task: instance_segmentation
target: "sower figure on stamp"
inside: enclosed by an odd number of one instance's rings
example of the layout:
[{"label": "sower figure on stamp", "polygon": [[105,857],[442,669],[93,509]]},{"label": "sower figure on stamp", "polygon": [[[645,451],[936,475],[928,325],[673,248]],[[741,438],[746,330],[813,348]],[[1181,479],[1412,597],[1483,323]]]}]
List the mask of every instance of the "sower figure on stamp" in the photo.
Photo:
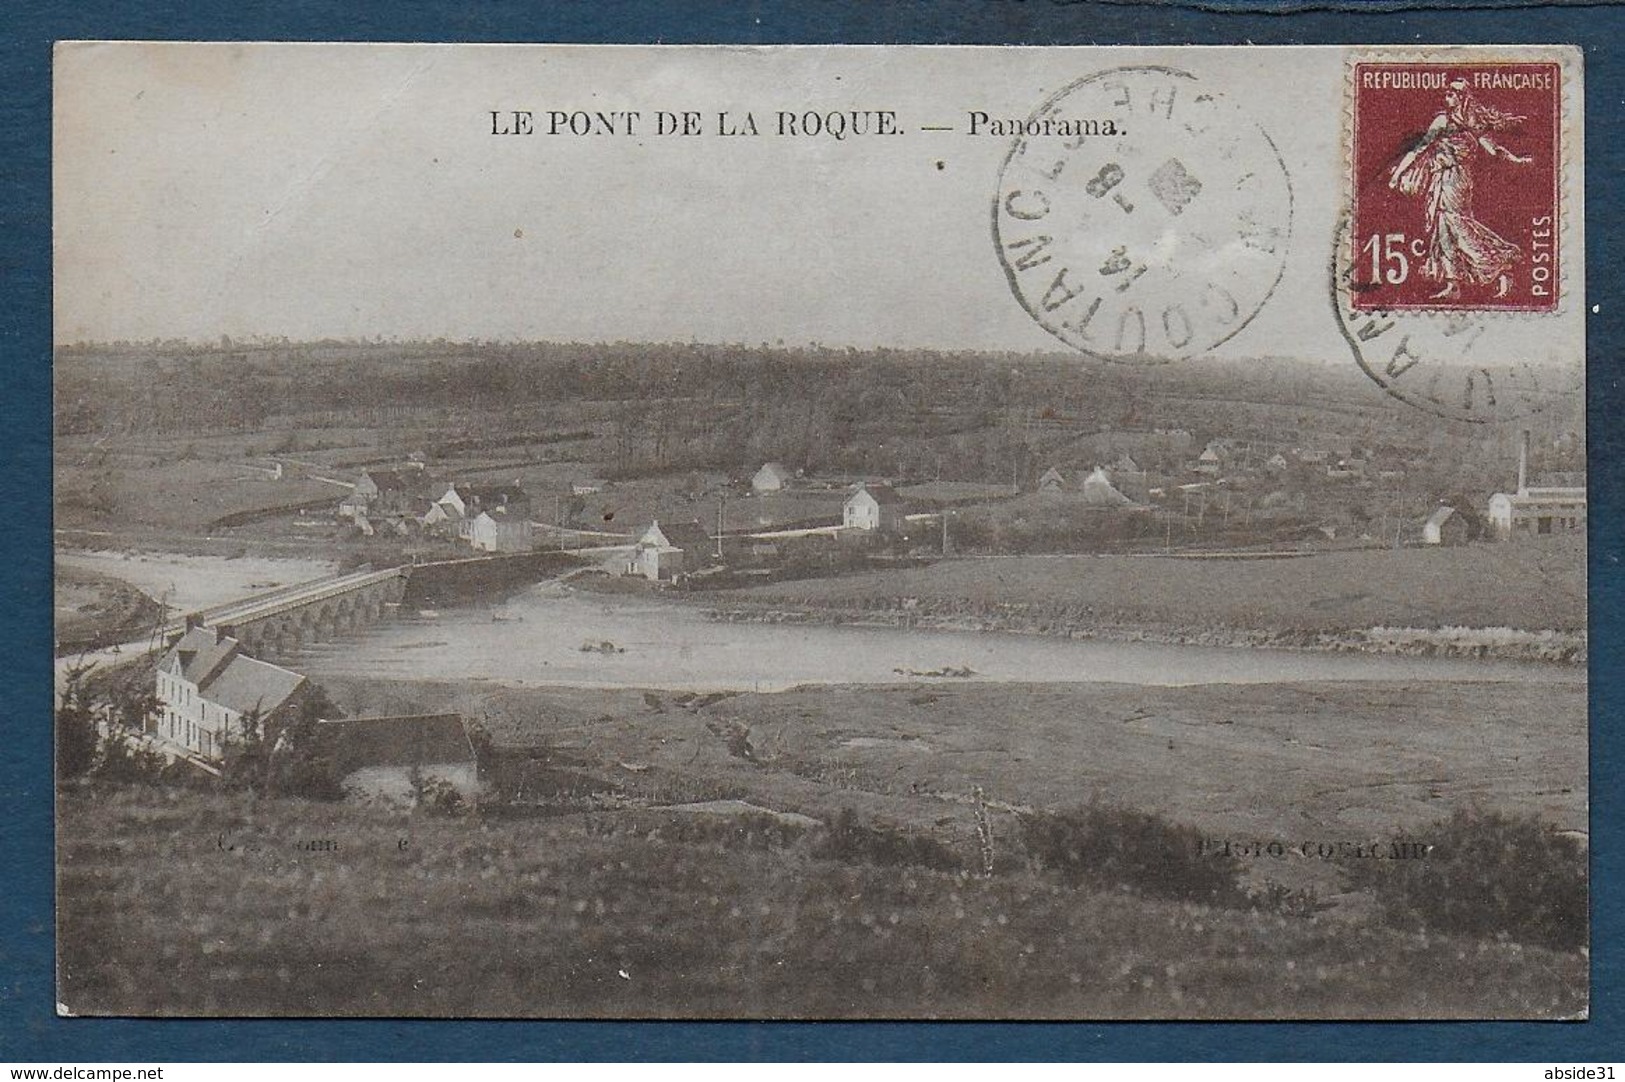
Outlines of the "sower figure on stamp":
[{"label": "sower figure on stamp", "polygon": [[1523,257],[1521,251],[1473,216],[1474,169],[1481,153],[1517,164],[1528,164],[1533,158],[1516,155],[1492,135],[1522,122],[1526,118],[1505,113],[1478,101],[1469,91],[1466,80],[1452,81],[1445,93],[1444,110],[1435,117],[1418,145],[1408,151],[1390,173],[1389,185],[1410,197],[1425,193],[1427,258],[1421,269],[1426,278],[1444,283],[1433,298],[1459,297],[1462,281],[1479,286],[1496,282],[1495,297],[1505,296],[1510,286],[1509,269]]}]

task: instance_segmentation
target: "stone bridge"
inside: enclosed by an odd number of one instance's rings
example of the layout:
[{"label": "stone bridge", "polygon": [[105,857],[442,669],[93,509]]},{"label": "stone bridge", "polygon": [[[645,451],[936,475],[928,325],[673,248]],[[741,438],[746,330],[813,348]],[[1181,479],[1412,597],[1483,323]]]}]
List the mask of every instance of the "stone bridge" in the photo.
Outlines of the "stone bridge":
[{"label": "stone bridge", "polygon": [[383,619],[401,602],[412,567],[406,566],[378,570],[344,574],[299,584],[188,615],[186,625],[202,624],[238,640],[249,655],[264,658],[290,658],[306,643],[329,640]]}]

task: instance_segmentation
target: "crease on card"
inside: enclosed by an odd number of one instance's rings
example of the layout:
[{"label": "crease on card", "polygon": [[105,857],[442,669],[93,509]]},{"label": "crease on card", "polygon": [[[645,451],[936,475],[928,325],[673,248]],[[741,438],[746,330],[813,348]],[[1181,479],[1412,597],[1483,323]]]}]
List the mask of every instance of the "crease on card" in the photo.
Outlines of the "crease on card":
[{"label": "crease on card", "polygon": [[[268,210],[255,228],[255,233],[263,233],[288,209],[305,201],[319,182],[327,177],[342,156],[330,150],[322,154],[307,173],[290,185],[280,200]],[[408,71],[391,91],[380,96],[376,104],[359,123],[352,124],[349,132],[338,144],[352,151],[361,145],[361,141],[348,137],[356,132],[375,131],[377,123],[382,117],[434,64],[435,56],[431,54]]]}]

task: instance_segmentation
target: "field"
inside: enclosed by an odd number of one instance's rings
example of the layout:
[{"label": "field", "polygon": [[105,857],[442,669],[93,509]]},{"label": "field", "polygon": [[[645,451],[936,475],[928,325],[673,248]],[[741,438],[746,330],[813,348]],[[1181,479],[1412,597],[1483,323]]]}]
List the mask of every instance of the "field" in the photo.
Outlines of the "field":
[{"label": "field", "polygon": [[727,596],[743,601],[821,608],[899,609],[908,598],[922,611],[978,616],[1016,607],[1039,617],[1070,618],[1079,624],[1136,627],[1333,631],[1379,627],[1469,627],[1582,632],[1586,626],[1586,564],[1583,538],[1552,538],[1528,543],[1396,550],[1382,549],[1323,553],[1290,559],[1210,560],[1114,555],[1068,558],[1028,557],[947,560],[925,568],[890,570],[840,578],[779,583],[730,592]]},{"label": "field", "polygon": [[[706,1017],[1571,1017],[1585,1013],[1586,958],[1507,937],[1416,931],[1385,923],[1342,855],[1322,859],[1313,847],[1432,839],[1442,818],[1466,808],[1535,816],[1552,827],[1585,827],[1585,692],[1570,687],[1286,685],[1262,704],[1254,689],[1095,686],[848,688],[702,698],[572,690],[507,690],[365,682],[331,688],[345,708],[431,710],[454,704],[484,722],[508,756],[529,756],[546,794],[523,815],[458,815],[149,788],[68,787],[59,803],[63,998],[77,1013]],[[1024,851],[1021,812],[1092,805],[1153,813],[1217,843],[1280,845],[1281,853],[1241,861],[1254,904],[1174,898],[1140,887],[1059,876]],[[979,875],[977,820],[988,824],[991,877]],[[1166,851],[1169,876],[1197,858]]]}]

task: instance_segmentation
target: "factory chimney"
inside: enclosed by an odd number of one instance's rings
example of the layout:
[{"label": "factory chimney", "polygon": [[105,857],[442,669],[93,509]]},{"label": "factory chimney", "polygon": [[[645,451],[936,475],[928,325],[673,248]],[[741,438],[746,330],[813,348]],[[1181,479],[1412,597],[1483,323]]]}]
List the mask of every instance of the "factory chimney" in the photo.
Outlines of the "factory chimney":
[{"label": "factory chimney", "polygon": [[1520,496],[1527,495],[1527,478],[1528,458],[1531,432],[1527,429],[1523,429],[1520,434],[1518,469],[1517,492]]}]

